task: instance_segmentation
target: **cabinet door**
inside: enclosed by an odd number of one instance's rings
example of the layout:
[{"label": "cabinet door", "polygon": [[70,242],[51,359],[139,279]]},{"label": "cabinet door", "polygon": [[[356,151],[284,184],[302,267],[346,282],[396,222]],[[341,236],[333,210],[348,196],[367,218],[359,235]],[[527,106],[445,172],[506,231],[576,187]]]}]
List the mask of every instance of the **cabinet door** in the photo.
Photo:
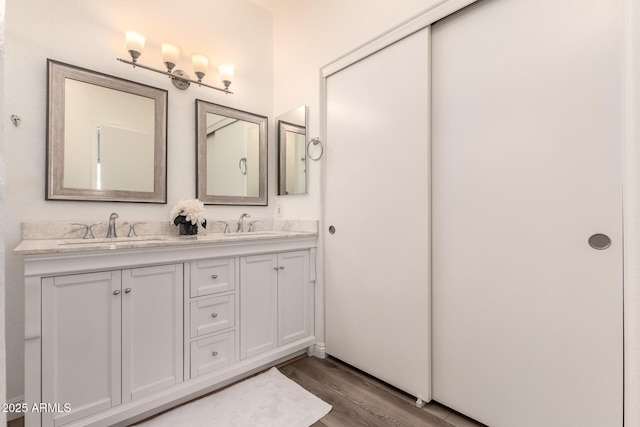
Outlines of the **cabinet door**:
[{"label": "cabinet door", "polygon": [[122,271],[122,380],[123,402],[134,400],[183,381],[183,307],[182,303],[183,285],[183,264],[175,264],[126,270]]},{"label": "cabinet door", "polygon": [[72,411],[68,413],[43,412],[42,417],[43,426],[61,425],[110,408],[121,403],[120,357],[121,301],[120,287],[121,277],[119,271],[114,271],[45,278],[42,282],[42,402],[70,403]]},{"label": "cabinet door", "polygon": [[278,344],[282,345],[310,336],[310,281],[309,264],[310,260],[309,251],[297,251],[278,254]]},{"label": "cabinet door", "polygon": [[274,348],[277,343],[277,278],[278,272],[277,255],[273,254],[242,257],[240,263],[240,358],[244,359]]}]

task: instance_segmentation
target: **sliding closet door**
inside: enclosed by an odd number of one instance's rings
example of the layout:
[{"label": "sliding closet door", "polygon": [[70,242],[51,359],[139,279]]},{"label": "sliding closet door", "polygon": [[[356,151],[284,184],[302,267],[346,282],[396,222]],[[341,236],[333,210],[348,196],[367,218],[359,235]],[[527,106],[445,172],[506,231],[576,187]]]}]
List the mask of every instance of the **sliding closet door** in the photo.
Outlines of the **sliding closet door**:
[{"label": "sliding closet door", "polygon": [[433,160],[433,398],[492,427],[622,427],[623,355],[621,113],[621,2],[614,0],[484,0],[432,26]]},{"label": "sliding closet door", "polygon": [[327,82],[327,177],[325,237],[326,334],[327,352],[417,397],[428,400],[430,384],[429,271],[429,31],[424,29],[328,77]]}]

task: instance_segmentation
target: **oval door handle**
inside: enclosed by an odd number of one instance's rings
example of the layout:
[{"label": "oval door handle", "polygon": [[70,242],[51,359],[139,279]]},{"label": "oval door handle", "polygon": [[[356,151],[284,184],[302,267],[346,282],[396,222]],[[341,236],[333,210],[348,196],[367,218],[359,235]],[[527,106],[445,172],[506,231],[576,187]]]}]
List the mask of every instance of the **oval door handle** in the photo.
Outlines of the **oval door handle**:
[{"label": "oval door handle", "polygon": [[122,292],[119,290],[115,290],[114,292],[113,290],[113,295],[118,295]]},{"label": "oval door handle", "polygon": [[215,274],[211,276],[213,279],[217,279],[218,276]]},{"label": "oval door handle", "polygon": [[284,266],[280,266],[279,269],[282,270],[286,268]]},{"label": "oval door handle", "polygon": [[132,289],[130,288],[126,288],[125,291],[126,294],[131,293]]},{"label": "oval door handle", "polygon": [[217,351],[213,351],[212,353],[212,357],[213,355],[214,357],[218,355],[218,352]]},{"label": "oval door handle", "polygon": [[594,249],[599,250],[605,250],[611,246],[611,239],[607,235],[598,233],[589,237],[588,242],[590,246]]},{"label": "oval door handle", "polygon": [[274,270],[277,270],[275,271],[279,270],[279,267],[274,267]]},{"label": "oval door handle", "polygon": [[216,313],[212,313],[211,316],[213,318],[215,318],[219,315]]},{"label": "oval door handle", "polygon": [[335,228],[334,226],[330,226],[329,229],[328,228],[330,234],[335,234]]}]

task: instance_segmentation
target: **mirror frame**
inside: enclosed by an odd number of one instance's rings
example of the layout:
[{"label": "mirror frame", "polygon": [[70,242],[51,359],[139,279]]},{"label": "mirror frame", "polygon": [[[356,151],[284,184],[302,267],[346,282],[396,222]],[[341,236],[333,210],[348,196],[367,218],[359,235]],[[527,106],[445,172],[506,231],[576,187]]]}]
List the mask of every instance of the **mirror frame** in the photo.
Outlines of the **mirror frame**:
[{"label": "mirror frame", "polygon": [[[222,205],[241,205],[264,206],[268,205],[267,196],[267,169],[268,165],[267,158],[267,117],[196,99],[196,151],[197,155],[196,164],[196,188],[197,198],[205,204]],[[212,195],[207,193],[207,122],[206,117],[208,113],[214,114],[258,124],[259,128],[259,196],[236,196]]]},{"label": "mirror frame", "polygon": [[[167,104],[168,92],[164,90],[49,59],[47,63],[48,76],[47,81],[48,100],[47,105],[47,159],[46,200],[105,201],[159,203],[167,203]],[[154,191],[104,190],[64,187],[65,109],[65,82],[66,78],[132,94],[154,99],[155,103],[154,119]]]},{"label": "mirror frame", "polygon": [[[278,195],[300,195],[308,193],[308,162],[306,152],[306,125],[302,126],[286,122],[278,119],[279,158],[278,167]],[[305,163],[305,188],[303,193],[295,193],[289,194],[286,190],[286,182],[287,176],[286,159],[286,132],[292,132],[298,134],[304,135]]]}]

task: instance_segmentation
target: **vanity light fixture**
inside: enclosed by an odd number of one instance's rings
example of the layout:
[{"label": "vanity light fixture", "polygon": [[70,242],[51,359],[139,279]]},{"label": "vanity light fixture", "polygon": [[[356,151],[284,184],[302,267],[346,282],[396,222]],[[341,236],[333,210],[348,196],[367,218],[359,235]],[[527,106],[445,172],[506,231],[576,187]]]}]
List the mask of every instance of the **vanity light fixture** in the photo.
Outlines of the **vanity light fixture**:
[{"label": "vanity light fixture", "polygon": [[144,36],[134,31],[126,31],[125,35],[126,41],[126,47],[131,57],[131,61],[125,59],[117,58],[117,60],[130,65],[169,76],[176,87],[182,90],[187,89],[191,83],[221,91],[227,94],[233,94],[229,89],[233,76],[234,69],[233,65],[224,64],[219,67],[219,73],[225,88],[220,88],[203,83],[202,80],[206,74],[208,65],[208,59],[205,55],[199,54],[193,54],[191,57],[194,71],[198,80],[194,80],[185,72],[179,69],[174,69],[177,63],[180,53],[179,47],[169,43],[162,43],[162,59],[167,71],[161,70],[138,63],[138,58],[141,56],[146,40]]}]

